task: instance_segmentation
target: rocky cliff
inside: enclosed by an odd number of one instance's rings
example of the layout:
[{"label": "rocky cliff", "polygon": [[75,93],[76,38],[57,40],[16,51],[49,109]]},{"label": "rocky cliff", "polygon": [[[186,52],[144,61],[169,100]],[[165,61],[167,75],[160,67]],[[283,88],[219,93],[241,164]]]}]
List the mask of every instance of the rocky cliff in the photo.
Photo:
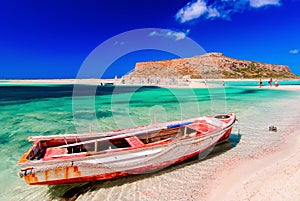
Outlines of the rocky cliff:
[{"label": "rocky cliff", "polygon": [[271,77],[276,78],[300,78],[291,72],[288,66],[281,65],[267,64],[259,62],[240,60],[224,56],[222,53],[208,53],[200,56],[196,56],[189,58],[183,58],[168,60],[161,61],[143,62],[137,63],[133,72],[128,76],[133,77],[140,77],[144,78],[151,77],[179,77],[188,75],[192,78],[260,78],[267,78]]}]

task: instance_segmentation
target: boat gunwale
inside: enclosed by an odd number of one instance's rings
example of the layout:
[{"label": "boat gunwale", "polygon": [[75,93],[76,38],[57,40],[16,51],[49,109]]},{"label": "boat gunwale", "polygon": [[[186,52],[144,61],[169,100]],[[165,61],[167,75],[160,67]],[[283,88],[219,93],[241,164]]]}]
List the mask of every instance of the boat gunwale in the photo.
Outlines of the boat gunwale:
[{"label": "boat gunwale", "polygon": [[29,142],[33,141],[42,140],[51,140],[55,138],[56,139],[64,139],[68,140],[68,138],[74,139],[78,138],[82,138],[99,137],[99,138],[112,136],[120,134],[125,134],[130,133],[129,131],[135,132],[134,131],[138,130],[146,132],[148,128],[157,128],[162,129],[167,128],[167,126],[175,124],[182,124],[188,122],[204,119],[207,117],[211,117],[209,116],[200,116],[202,117],[188,118],[190,119],[177,120],[166,122],[157,123],[148,125],[145,125],[128,128],[120,129],[95,133],[74,134],[59,134],[55,135],[39,136],[29,136],[28,139]]},{"label": "boat gunwale", "polygon": [[84,156],[73,158],[72,157],[68,158],[60,158],[58,157],[51,160],[27,160],[27,162],[18,164],[22,167],[25,166],[25,167],[29,166],[40,165],[46,165],[58,164],[63,159],[61,163],[70,162],[75,162],[89,160],[94,157],[96,157],[102,155],[113,156],[121,154],[126,154],[132,152],[144,151],[144,150],[156,148],[162,148],[170,146],[177,146],[178,142],[181,145],[188,142],[189,141],[197,141],[194,143],[197,143],[201,141],[205,141],[206,139],[214,137],[218,135],[220,131],[224,131],[225,132],[233,126],[234,122],[234,120],[231,124],[222,129],[219,129],[214,131],[208,135],[196,136],[191,137],[191,136],[182,137],[172,141],[168,141],[151,145],[151,143],[147,145],[146,143],[144,147],[130,147],[114,149],[109,150],[105,150],[97,152],[89,152]]},{"label": "boat gunwale", "polygon": [[[99,142],[108,140],[117,139],[128,137],[136,136],[146,134],[144,133],[159,131],[164,129],[168,129],[169,128],[159,127],[154,127],[153,130],[141,130],[143,131],[138,130],[137,132],[128,133],[124,133],[124,136],[123,134],[114,136],[100,138],[76,143],[58,146],[56,147],[64,148],[78,146],[86,144],[95,142]],[[223,129],[226,127],[222,127],[214,125],[208,122],[207,123],[211,126],[217,127],[215,128],[218,129]],[[207,120],[207,118],[195,118],[196,119],[193,121],[199,120],[203,120],[201,119]],[[219,120],[222,124],[224,126],[230,123],[226,123]],[[204,135],[210,134],[212,132],[208,132]],[[189,120],[185,120],[181,122],[185,122]],[[194,123],[192,122],[189,125]],[[175,139],[177,139],[176,137]]]},{"label": "boat gunwale", "polygon": [[[120,153],[149,149],[147,148],[160,147],[169,146],[170,144],[185,143],[186,141],[197,140],[202,139],[200,140],[205,140],[208,138],[214,137],[215,136],[217,132],[219,132],[223,130],[229,130],[233,125],[236,120],[236,117],[234,113],[232,113],[231,121],[227,123],[223,123],[227,126],[225,127],[219,127],[215,130],[210,132],[207,132],[209,133],[204,135],[186,136],[180,136],[180,137],[168,140],[164,140],[146,144],[144,146],[140,147],[130,147],[120,148],[108,150],[104,150],[96,152],[88,151],[84,156],[76,157],[65,158],[59,157],[55,157],[54,159],[48,160],[30,160],[26,159],[25,161],[21,159],[27,158],[27,157],[32,149],[32,147],[25,153],[18,162],[18,165],[22,167],[24,166],[53,163],[51,162],[58,163],[56,162],[64,158],[64,161],[78,161],[87,158],[94,157],[99,155],[116,154],[120,154]],[[33,144],[37,144],[36,140]],[[68,155],[72,156],[72,153]],[[200,118],[195,118],[198,119]],[[121,137],[116,137],[119,138]],[[56,146],[59,147],[61,146]]]}]

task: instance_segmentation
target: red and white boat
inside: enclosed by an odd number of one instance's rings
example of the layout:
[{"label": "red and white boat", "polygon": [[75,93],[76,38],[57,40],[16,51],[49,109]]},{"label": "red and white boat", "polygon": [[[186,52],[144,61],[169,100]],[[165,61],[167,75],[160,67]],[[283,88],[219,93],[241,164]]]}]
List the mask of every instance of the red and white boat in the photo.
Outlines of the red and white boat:
[{"label": "red and white boat", "polygon": [[52,185],[77,182],[85,182],[99,180],[104,180],[134,174],[141,174],[159,170],[172,164],[180,162],[192,157],[208,149],[221,142],[226,141],[229,137],[236,118],[235,114],[225,114],[223,115],[207,116],[190,119],[155,124],[127,129],[117,130],[99,133],[85,134],[70,134],[47,136],[33,136],[29,137],[29,141],[33,141],[33,146],[19,159],[18,164],[21,168],[19,175],[24,178],[27,183],[33,185]]}]

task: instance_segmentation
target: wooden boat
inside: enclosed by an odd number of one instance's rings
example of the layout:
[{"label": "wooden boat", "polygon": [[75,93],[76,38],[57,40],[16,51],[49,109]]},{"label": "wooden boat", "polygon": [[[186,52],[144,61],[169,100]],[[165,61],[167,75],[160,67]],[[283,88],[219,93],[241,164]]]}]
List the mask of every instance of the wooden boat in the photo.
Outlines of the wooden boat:
[{"label": "wooden boat", "polygon": [[33,185],[52,185],[77,182],[85,182],[99,180],[104,180],[134,174],[140,174],[159,170],[172,164],[180,162],[192,157],[208,149],[221,142],[226,141],[229,137],[236,118],[235,114],[225,114],[223,115],[207,116],[190,119],[155,124],[132,128],[98,133],[86,134],[70,134],[46,136],[31,136],[28,140],[34,142],[29,151],[22,156],[18,162],[21,169],[19,176],[24,178],[27,183]]}]

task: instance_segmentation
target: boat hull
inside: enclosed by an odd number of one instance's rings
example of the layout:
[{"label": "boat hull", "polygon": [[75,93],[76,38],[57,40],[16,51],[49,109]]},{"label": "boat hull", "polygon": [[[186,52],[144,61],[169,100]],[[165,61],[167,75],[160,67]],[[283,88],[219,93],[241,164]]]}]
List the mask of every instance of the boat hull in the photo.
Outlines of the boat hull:
[{"label": "boat hull", "polygon": [[[235,115],[225,127],[217,130],[204,137],[200,135],[192,137],[187,137],[170,142],[172,143],[165,142],[155,145],[151,145],[139,148],[132,148],[121,151],[108,150],[104,153],[91,155],[86,155],[73,158],[65,158],[62,160],[27,161],[19,164],[21,168],[20,176],[24,178],[27,183],[31,185],[53,185],[80,182],[87,182],[99,180],[106,180],[134,174],[145,174],[160,170],[174,164],[181,162],[199,154],[205,157],[206,151],[229,138],[235,119]],[[25,159],[20,159],[20,161],[25,161]]]},{"label": "boat hull", "polygon": [[[80,182],[88,182],[98,180],[106,180],[129,175],[134,174],[142,174],[149,173],[160,170],[174,164],[184,161],[201,153],[217,144],[220,139],[231,130],[231,128],[218,134],[209,140],[194,140],[194,142],[186,142],[185,147],[182,142],[171,146],[173,147],[162,147],[167,150],[160,151],[158,156],[157,152],[148,158],[147,154],[142,155],[139,159],[134,162],[130,159],[128,161],[120,160],[122,161],[110,162],[104,164],[99,161],[96,156],[84,162],[79,162],[73,161],[69,166],[52,168],[48,168],[48,170],[35,171],[31,174],[27,174],[23,177],[27,183],[31,185],[53,185]],[[128,158],[131,158],[134,153],[129,154]],[[61,166],[65,166],[62,163]],[[59,164],[54,166],[60,166]],[[201,143],[206,143],[202,145]]]},{"label": "boat hull", "polygon": [[[163,169],[171,165],[179,163],[198,155],[202,151],[197,151],[197,152],[175,159],[167,161],[152,165],[137,168],[129,170],[119,171],[115,171],[104,173],[98,174],[100,168],[82,167],[75,166],[69,167],[58,168],[41,172],[35,174],[31,174],[24,176],[26,183],[33,185],[54,185],[71,183],[88,182],[113,179],[126,176],[136,174],[145,174],[155,172],[159,170]],[[88,172],[90,173],[88,175],[82,174]]]}]

